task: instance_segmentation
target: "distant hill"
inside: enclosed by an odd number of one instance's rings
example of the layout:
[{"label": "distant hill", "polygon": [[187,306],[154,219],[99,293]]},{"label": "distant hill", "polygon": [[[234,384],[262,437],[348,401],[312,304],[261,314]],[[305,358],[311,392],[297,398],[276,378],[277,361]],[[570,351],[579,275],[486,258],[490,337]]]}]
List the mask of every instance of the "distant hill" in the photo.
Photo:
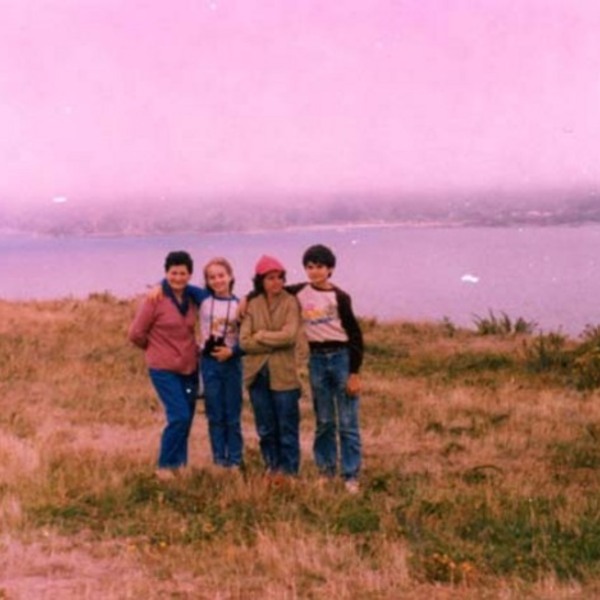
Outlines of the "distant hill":
[{"label": "distant hill", "polygon": [[32,233],[57,236],[100,235],[155,235],[185,232],[210,232],[264,230],[325,225],[376,224],[400,223],[409,226],[479,226],[492,227],[578,225],[586,223],[600,223],[600,199],[592,194],[540,194],[534,198],[509,196],[479,198],[473,194],[447,199],[424,197],[399,198],[353,194],[322,198],[291,198],[286,203],[232,198],[205,200],[184,199],[156,201],[132,200],[120,202],[92,202],[72,201],[48,204],[36,209],[0,209],[0,232]]}]

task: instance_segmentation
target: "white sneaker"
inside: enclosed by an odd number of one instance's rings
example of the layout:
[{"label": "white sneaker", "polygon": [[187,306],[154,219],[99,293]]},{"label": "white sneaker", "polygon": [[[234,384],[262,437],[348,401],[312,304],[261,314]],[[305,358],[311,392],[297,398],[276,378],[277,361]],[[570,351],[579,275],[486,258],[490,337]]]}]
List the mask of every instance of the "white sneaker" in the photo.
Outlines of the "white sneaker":
[{"label": "white sneaker", "polygon": [[348,493],[353,495],[358,494],[360,490],[359,483],[356,479],[350,479],[345,481],[345,488]]},{"label": "white sneaker", "polygon": [[176,474],[174,470],[169,468],[157,468],[155,471],[155,476],[158,480],[163,482],[170,481],[174,480],[176,478]]}]

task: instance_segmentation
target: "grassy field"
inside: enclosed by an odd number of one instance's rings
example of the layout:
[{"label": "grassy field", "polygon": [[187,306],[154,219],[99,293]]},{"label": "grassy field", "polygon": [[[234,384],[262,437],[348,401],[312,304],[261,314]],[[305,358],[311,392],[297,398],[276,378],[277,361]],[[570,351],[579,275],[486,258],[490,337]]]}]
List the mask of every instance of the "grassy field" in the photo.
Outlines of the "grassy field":
[{"label": "grassy field", "polygon": [[589,330],[584,340],[568,340],[557,334],[478,333],[457,328],[447,321],[433,324],[363,322],[367,345],[361,411],[365,462],[360,495],[350,497],[340,484],[319,487],[312,459],[313,418],[307,389],[302,402],[302,466],[300,479],[292,484],[273,488],[263,477],[251,412],[244,404],[245,472],[242,476],[223,474],[210,467],[205,420],[200,405],[191,440],[192,469],[175,482],[159,483],[152,477],[163,415],[144,369],[142,353],[127,344],[126,331],[136,303],[100,294],[84,300],[0,304],[0,599],[60,598],[359,599],[576,598],[600,597],[600,398],[596,388],[600,357],[597,331]]}]

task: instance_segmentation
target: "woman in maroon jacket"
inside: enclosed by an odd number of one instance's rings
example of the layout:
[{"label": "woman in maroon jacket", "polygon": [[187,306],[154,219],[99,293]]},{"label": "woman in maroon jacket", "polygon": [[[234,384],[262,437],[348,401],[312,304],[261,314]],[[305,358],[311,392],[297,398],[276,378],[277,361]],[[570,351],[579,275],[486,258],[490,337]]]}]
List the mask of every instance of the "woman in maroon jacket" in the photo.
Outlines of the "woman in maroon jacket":
[{"label": "woman in maroon jacket", "polygon": [[198,388],[198,353],[196,337],[197,306],[187,292],[186,287],[193,272],[193,262],[188,252],[176,251],[168,254],[165,261],[165,278],[162,297],[157,300],[144,299],[129,329],[129,340],[144,350],[150,378],[165,409],[167,423],[163,431],[156,474],[161,479],[174,478],[174,470],[186,465],[188,460],[188,439],[194,415]]}]

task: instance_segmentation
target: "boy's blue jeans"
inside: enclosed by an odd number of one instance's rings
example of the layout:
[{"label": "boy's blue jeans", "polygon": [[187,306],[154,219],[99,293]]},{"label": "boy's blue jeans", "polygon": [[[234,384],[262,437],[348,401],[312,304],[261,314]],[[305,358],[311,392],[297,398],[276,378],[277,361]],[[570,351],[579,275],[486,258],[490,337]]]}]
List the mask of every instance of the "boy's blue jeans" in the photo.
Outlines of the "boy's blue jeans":
[{"label": "boy's blue jeans", "polygon": [[286,474],[294,475],[298,473],[300,462],[299,424],[300,417],[299,408],[300,389],[281,391],[270,390],[269,368],[265,366],[259,373],[249,389],[250,397],[254,412],[261,453],[267,469],[272,472],[282,472]]},{"label": "boy's blue jeans", "polygon": [[162,434],[158,463],[159,468],[176,468],[186,465],[188,461],[188,439],[194,416],[198,386],[198,374],[184,375],[165,370],[149,369],[150,378],[165,409],[167,423]]},{"label": "boy's blue jeans", "polygon": [[211,357],[201,357],[201,368],[204,390],[205,409],[208,422],[208,429],[214,464],[228,467],[241,465],[242,460],[243,442],[241,430],[242,388],[242,367],[240,357],[234,357],[222,363]]},{"label": "boy's blue jeans", "polygon": [[316,431],[313,449],[317,467],[323,475],[333,477],[337,469],[337,431],[339,431],[341,458],[341,474],[345,480],[357,479],[360,470],[362,453],[359,426],[359,396],[349,396],[346,391],[346,386],[349,375],[349,351],[345,348],[323,352],[311,351],[309,361],[309,372],[316,422]]}]

